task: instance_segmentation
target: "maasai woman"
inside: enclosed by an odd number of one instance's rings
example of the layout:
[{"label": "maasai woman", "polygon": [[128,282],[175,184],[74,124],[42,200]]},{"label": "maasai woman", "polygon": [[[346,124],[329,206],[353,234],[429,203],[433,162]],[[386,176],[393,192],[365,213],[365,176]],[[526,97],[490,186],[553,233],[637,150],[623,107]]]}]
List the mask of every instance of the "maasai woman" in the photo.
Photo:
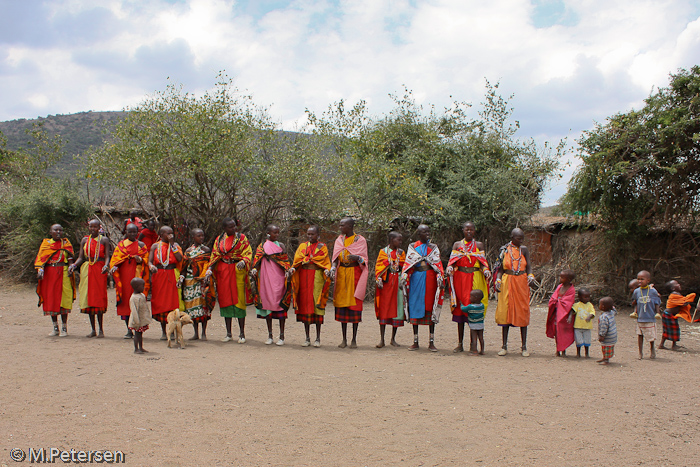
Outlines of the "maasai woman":
[{"label": "maasai woman", "polygon": [[307,242],[300,244],[296,252],[292,266],[287,273],[291,281],[292,301],[298,322],[304,322],[306,339],[302,346],[306,347],[310,346],[310,324],[316,324],[316,339],[313,346],[320,347],[320,329],[324,321],[325,309],[331,282],[330,275],[331,264],[328,250],[325,244],[319,242],[319,230],[317,226],[312,226],[307,229]]},{"label": "maasai woman", "polygon": [[[81,312],[88,314],[92,330],[86,337],[90,338],[94,337],[103,338],[103,316],[107,309],[108,304],[107,291],[107,282],[109,269],[108,265],[111,259],[111,244],[108,238],[100,234],[101,222],[96,219],[89,221],[88,228],[90,234],[82,239],[78,259],[69,269],[69,275],[76,269],[80,267],[79,300]],[[99,333],[96,333],[95,316],[99,325]]]},{"label": "maasai woman", "polygon": [[194,229],[192,233],[193,243],[185,252],[182,273],[180,280],[182,284],[182,298],[184,302],[185,310],[193,320],[194,334],[191,340],[200,339],[198,331],[198,323],[202,323],[201,340],[207,340],[206,333],[207,323],[211,318],[211,312],[216,302],[215,287],[205,276],[210,258],[211,249],[204,244],[204,232],[200,229]]},{"label": "maasai woman", "polygon": [[133,338],[133,333],[128,327],[130,312],[129,300],[133,292],[131,281],[135,276],[145,280],[145,289],[144,294],[148,295],[149,281],[149,271],[147,265],[149,251],[142,242],[137,241],[138,227],[134,224],[129,224],[126,228],[126,238],[118,243],[113,253],[109,264],[115,283],[117,313],[125,323],[128,331],[124,338]]},{"label": "maasai woman", "polygon": [[160,241],[156,242],[151,248],[148,259],[148,264],[151,274],[151,310],[153,319],[161,323],[162,333],[161,340],[167,340],[166,332],[167,316],[171,311],[179,309],[180,303],[180,294],[177,286],[183,258],[182,248],[175,242],[172,228],[168,226],[162,226],[159,231]]},{"label": "maasai woman", "polygon": [[216,286],[221,316],[225,318],[227,334],[223,341],[227,342],[232,340],[232,319],[237,317],[240,329],[238,343],[245,344],[245,326],[246,306],[251,303],[252,299],[250,295],[248,273],[252,259],[252,250],[249,242],[245,235],[239,232],[240,224],[236,219],[227,218],[222,221],[224,232],[216,238],[211,256],[210,262],[207,267],[206,277],[215,276]]},{"label": "maasai woman", "polygon": [[[74,250],[69,240],[63,237],[63,227],[59,224],[54,224],[50,229],[50,238],[43,240],[34,263],[39,281],[37,286],[38,306],[43,306],[44,315],[52,316],[53,330],[50,336],[58,336],[63,337],[67,336],[67,316],[72,307],[72,303],[75,298],[75,289],[73,277],[69,275],[68,271],[73,262]],[[58,325],[58,315],[61,315],[62,324],[60,332]]]},{"label": "maasai woman", "polygon": [[511,241],[501,251],[501,256],[502,267],[498,272],[496,287],[498,294],[497,310],[495,315],[496,323],[502,327],[502,348],[498,353],[499,357],[507,354],[507,345],[509,326],[521,327],[522,356],[527,357],[531,356],[527,350],[527,329],[530,318],[530,309],[529,305],[530,295],[529,284],[534,280],[529,259],[529,252],[526,246],[522,245],[524,238],[524,233],[521,229],[517,228],[511,231]]},{"label": "maasai woman", "polygon": [[290,263],[284,244],[278,241],[280,230],[276,225],[269,225],[266,230],[267,240],[257,247],[251,270],[251,281],[257,317],[266,319],[268,331],[268,338],[265,344],[269,345],[273,343],[272,320],[275,319],[279,321],[280,329],[280,336],[276,344],[280,346],[284,345],[284,329],[291,298],[291,294],[286,279],[286,274],[290,267]]},{"label": "maasai woman", "polygon": [[[468,320],[467,314],[463,313],[461,307],[470,305],[470,292],[475,289],[483,291],[484,314],[488,306],[488,286],[486,280],[492,275],[485,256],[484,245],[480,242],[475,241],[474,237],[476,232],[475,225],[471,222],[464,222],[463,227],[464,239],[454,243],[445,273],[449,278],[450,303],[452,312],[452,321],[458,324],[458,344],[453,352],[463,352],[464,325]],[[475,348],[469,348],[473,353]]]},{"label": "maasai woman", "polygon": [[385,347],[385,332],[387,324],[392,326],[392,335],[390,344],[395,347],[401,347],[395,340],[397,329],[404,325],[404,317],[403,294],[399,286],[400,274],[405,263],[406,253],[399,248],[403,239],[402,235],[398,232],[393,231],[388,233],[388,246],[379,251],[378,257],[375,266],[375,279],[376,283],[375,302],[375,312],[380,325],[380,343],[375,346],[379,348]]},{"label": "maasai woman", "polygon": [[359,322],[362,320],[363,303],[366,292],[368,273],[368,262],[367,243],[365,237],[354,233],[354,220],[348,217],[341,220],[339,224],[341,234],[335,241],[332,260],[331,276],[335,281],[334,296],[335,320],[341,322],[342,340],[338,347],[343,348],[347,347],[347,323],[353,323],[353,335],[350,348],[357,348],[356,339]]},{"label": "maasai woman", "polygon": [[434,344],[434,334],[435,324],[439,321],[440,309],[442,302],[442,289],[444,273],[439,250],[436,244],[430,243],[430,228],[426,225],[419,225],[417,229],[418,241],[410,244],[403,269],[402,277],[405,304],[410,322],[413,326],[414,334],[414,344],[408,349],[413,351],[419,349],[418,325],[429,325],[429,350],[436,353],[437,349]]}]

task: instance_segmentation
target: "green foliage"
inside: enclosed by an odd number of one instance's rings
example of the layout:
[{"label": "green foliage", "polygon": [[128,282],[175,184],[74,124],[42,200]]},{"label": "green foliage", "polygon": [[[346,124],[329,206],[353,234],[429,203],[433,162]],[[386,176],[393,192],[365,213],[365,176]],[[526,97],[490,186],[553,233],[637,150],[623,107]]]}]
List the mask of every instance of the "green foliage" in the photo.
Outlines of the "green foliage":
[{"label": "green foliage", "polygon": [[278,132],[266,109],[255,106],[250,96],[243,95],[231,85],[231,81],[220,74],[220,80],[212,91],[198,97],[184,92],[180,86],[170,85],[128,112],[125,117],[113,130],[107,143],[91,155],[86,176],[103,184],[121,188],[131,200],[161,220],[180,226],[201,227],[211,235],[220,230],[221,218],[238,216],[243,222],[245,229],[261,235],[267,223],[300,211],[309,216],[324,212],[327,181],[317,175],[333,165],[321,160],[322,151],[315,140]]},{"label": "green foliage", "polygon": [[66,182],[46,181],[37,187],[24,191],[16,191],[4,197],[0,213],[1,225],[3,234],[0,240],[0,257],[4,267],[13,277],[28,280],[34,276],[33,261],[42,239],[47,237],[51,225],[58,223],[64,227],[66,237],[76,246],[84,232],[86,220],[90,218],[92,211],[90,204],[83,198]]},{"label": "green foliage", "polygon": [[689,70],[682,70],[670,76],[670,85],[650,95],[641,110],[615,115],[582,136],[579,142],[583,163],[571,180],[565,199],[565,206],[570,211],[589,212],[597,216],[614,237],[641,238],[651,228],[674,230],[683,228],[697,229],[700,210],[700,67],[696,66]]},{"label": "green foliage", "polygon": [[6,140],[3,134],[0,140],[0,178],[5,188],[12,187],[19,189],[26,190],[47,179],[49,171],[62,159],[64,143],[58,135],[50,136],[40,123],[35,123],[31,128],[26,130],[27,135],[31,138],[26,147],[16,151],[5,150]]},{"label": "green foliage", "polygon": [[328,138],[343,161],[345,188],[353,204],[347,210],[367,221],[387,226],[392,219],[411,217],[430,222],[437,228],[455,227],[469,219],[484,227],[494,227],[505,230],[526,219],[538,209],[543,188],[559,167],[558,158],[563,150],[563,142],[553,151],[548,145],[540,151],[532,141],[522,142],[513,138],[519,124],[510,124],[512,109],[508,107],[508,102],[497,94],[498,85],[493,86],[487,82],[486,98],[478,119],[468,118],[469,104],[458,102],[438,113],[433,106],[427,112],[415,102],[410,92],[406,91],[403,97],[392,96],[396,105],[389,115],[374,119],[368,116],[365,103],[361,102],[347,111],[342,100],[319,116],[307,111],[310,123],[317,134]]}]

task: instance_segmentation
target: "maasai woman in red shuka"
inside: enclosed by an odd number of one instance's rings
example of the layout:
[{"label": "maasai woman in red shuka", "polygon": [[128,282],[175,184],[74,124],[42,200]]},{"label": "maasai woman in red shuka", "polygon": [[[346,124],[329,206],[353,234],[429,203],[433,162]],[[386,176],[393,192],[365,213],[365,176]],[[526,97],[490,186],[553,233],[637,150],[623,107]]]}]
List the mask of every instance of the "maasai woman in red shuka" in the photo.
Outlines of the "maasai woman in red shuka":
[{"label": "maasai woman in red shuka", "polygon": [[428,325],[430,334],[429,349],[436,353],[437,349],[434,344],[434,328],[439,319],[443,296],[442,288],[444,273],[439,250],[436,244],[430,243],[430,228],[423,224],[418,226],[416,233],[420,240],[410,244],[408,250],[402,274],[402,281],[404,285],[404,306],[410,322],[413,326],[414,334],[414,343],[408,350],[415,350],[419,349],[418,338],[419,325]]},{"label": "maasai woman in red shuka", "polygon": [[151,312],[153,318],[161,323],[162,331],[161,341],[168,339],[165,332],[168,312],[179,309],[180,303],[180,296],[178,288],[179,275],[182,265],[183,255],[182,248],[175,242],[172,228],[163,225],[160,230],[160,241],[156,242],[151,248],[148,259],[148,265],[151,275]]},{"label": "maasai woman in red shuka", "polygon": [[144,222],[144,228],[139,232],[138,240],[143,242],[148,250],[149,251],[154,243],[158,241],[159,237],[158,233],[156,231],[155,222],[153,219],[149,219]]},{"label": "maasai woman in red shuka", "polygon": [[385,347],[385,333],[386,325],[392,326],[392,335],[390,345],[400,347],[395,338],[398,327],[402,327],[405,319],[403,299],[403,294],[399,286],[400,275],[405,262],[406,254],[399,247],[403,239],[400,233],[393,231],[388,234],[389,245],[380,251],[375,265],[375,279],[377,288],[375,294],[375,312],[380,325],[380,343],[375,346],[379,348]]},{"label": "maasai woman in red shuka", "polygon": [[[39,298],[38,306],[43,306],[44,315],[51,316],[53,324],[53,332],[49,335],[63,337],[67,336],[67,314],[71,311],[72,303],[75,298],[75,290],[73,278],[68,271],[73,262],[74,250],[69,240],[63,238],[63,229],[61,225],[55,223],[50,230],[51,238],[43,240],[34,263],[39,281],[36,290]],[[62,326],[60,332],[58,326],[58,314],[62,319]]]},{"label": "maasai woman in red shuka", "polygon": [[269,225],[266,230],[267,240],[257,247],[255,255],[253,259],[250,277],[253,298],[256,308],[256,314],[258,318],[266,319],[268,331],[268,338],[264,344],[268,345],[273,344],[272,319],[279,320],[280,335],[276,344],[280,346],[284,345],[284,332],[287,313],[291,299],[291,293],[286,279],[287,271],[291,268],[285,245],[278,241],[280,230],[276,225]]},{"label": "maasai woman in red shuka", "polygon": [[145,282],[144,294],[148,295],[149,281],[149,271],[147,265],[149,251],[145,246],[143,242],[137,241],[138,227],[131,223],[126,229],[126,237],[117,244],[110,261],[110,270],[115,282],[116,302],[117,314],[124,321],[128,331],[124,338],[132,338],[134,333],[127,327],[131,311],[129,301],[133,292],[131,280],[136,277],[142,278]]},{"label": "maasai woman in red shuka", "polygon": [[310,226],[306,233],[308,241],[300,244],[296,252],[292,266],[288,273],[291,282],[292,302],[298,322],[303,322],[305,327],[306,339],[302,346],[307,347],[311,345],[310,338],[310,324],[316,324],[316,339],[313,347],[320,347],[320,330],[323,323],[331,280],[330,275],[331,263],[328,250],[325,244],[319,242],[319,230],[317,226]]},{"label": "maasai woman in red shuka", "polygon": [[473,240],[476,232],[475,225],[471,222],[465,222],[463,226],[464,239],[454,243],[446,271],[449,280],[450,302],[453,317],[452,321],[458,323],[458,345],[453,352],[463,352],[464,327],[468,320],[467,314],[462,311],[461,307],[469,305],[471,291],[479,288],[483,293],[484,314],[488,306],[488,290],[487,279],[492,276],[486,259],[483,243]]},{"label": "maasai woman in red shuka", "polygon": [[572,309],[575,299],[575,288],[572,284],[574,277],[573,271],[566,269],[560,273],[560,284],[550,298],[546,330],[547,337],[554,338],[556,343],[556,355],[566,357],[565,351],[569,346],[573,344],[575,339],[574,332],[574,321],[575,313]]},{"label": "maasai woman in red shuka", "polygon": [[237,317],[240,329],[238,343],[245,344],[245,328],[246,306],[252,303],[252,298],[250,291],[248,272],[252,259],[252,249],[246,236],[238,231],[240,225],[236,219],[227,218],[223,220],[224,233],[218,236],[214,243],[206,277],[215,277],[217,293],[221,316],[225,318],[227,335],[222,341],[227,342],[232,340],[232,319]]},{"label": "maasai woman in red shuka", "polygon": [[[94,337],[103,338],[103,316],[107,309],[108,304],[107,293],[107,281],[109,269],[108,265],[111,259],[111,244],[106,236],[100,235],[101,221],[94,219],[89,222],[88,227],[90,234],[82,239],[78,259],[69,269],[69,274],[79,267],[80,275],[80,280],[78,288],[80,309],[82,313],[88,314],[92,330],[86,337],[90,338]],[[97,333],[95,325],[96,317],[99,325],[99,333]]]},{"label": "maasai woman in red shuka", "polygon": [[331,276],[335,281],[334,296],[335,320],[340,322],[343,338],[339,348],[347,348],[347,323],[353,323],[353,337],[349,348],[357,348],[356,337],[359,324],[362,320],[363,303],[366,292],[368,273],[368,262],[367,243],[365,237],[354,233],[354,220],[348,217],[341,220],[339,224],[341,234],[335,241],[332,259],[333,266],[331,270]]}]

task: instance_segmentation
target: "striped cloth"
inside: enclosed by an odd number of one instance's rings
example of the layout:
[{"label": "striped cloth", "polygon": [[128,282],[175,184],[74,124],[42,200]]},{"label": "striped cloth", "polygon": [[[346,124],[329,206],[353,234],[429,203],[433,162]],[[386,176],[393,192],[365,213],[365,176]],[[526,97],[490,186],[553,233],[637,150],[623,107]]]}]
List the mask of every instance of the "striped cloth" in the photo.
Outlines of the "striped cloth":
[{"label": "striped cloth", "polygon": [[611,346],[617,343],[617,330],[615,316],[618,312],[614,308],[609,311],[602,312],[598,322],[598,333],[599,337],[603,337],[602,346]]},{"label": "striped cloth", "polygon": [[602,355],[603,359],[609,359],[613,357],[614,355],[614,345],[602,345]]},{"label": "striped cloth", "polygon": [[379,322],[380,325],[390,325],[393,327],[400,327],[404,326],[404,321],[399,319],[396,319],[390,318],[388,319],[380,319]]},{"label": "striped cloth", "polygon": [[296,321],[305,323],[310,324],[324,324],[324,315],[320,315],[313,313],[311,314],[296,314]]}]

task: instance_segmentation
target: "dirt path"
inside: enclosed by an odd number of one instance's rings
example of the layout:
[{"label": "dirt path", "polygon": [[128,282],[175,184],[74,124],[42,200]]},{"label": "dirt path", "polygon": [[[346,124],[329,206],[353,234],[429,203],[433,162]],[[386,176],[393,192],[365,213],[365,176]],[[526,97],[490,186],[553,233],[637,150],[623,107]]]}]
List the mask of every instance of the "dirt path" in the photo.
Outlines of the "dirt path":
[{"label": "dirt path", "polygon": [[[122,339],[125,329],[112,307],[105,320],[107,339],[85,339],[90,326],[85,315],[71,313],[68,338],[49,338],[50,320],[38,311],[34,291],[23,285],[0,291],[1,364],[0,393],[0,464],[14,465],[9,453],[12,448],[110,449],[124,452],[127,465],[169,466],[256,465],[332,466],[385,465],[630,466],[700,466],[698,431],[700,424],[700,327],[681,324],[683,352],[660,351],[658,360],[637,360],[634,322],[623,313],[618,316],[619,339],[613,366],[599,367],[592,359],[554,358],[554,342],[544,337],[545,308],[533,311],[529,347],[534,355],[527,359],[515,354],[497,358],[501,334],[489,311],[485,334],[487,353],[482,358],[452,353],[457,329],[445,314],[436,331],[437,354],[406,351],[412,337],[407,326],[398,332],[402,348],[375,349],[379,329],[369,304],[365,304],[365,320],[360,326],[358,350],[338,349],[340,326],[329,315],[323,328],[321,349],[303,347],[303,325],[289,320],[285,346],[265,346],[265,321],[256,319],[250,307],[247,329],[248,344],[220,343],[225,331],[217,310],[210,326],[210,341],[193,343],[185,350],[167,349],[155,327],[145,333],[146,356],[133,355],[132,341]],[[511,348],[518,348],[519,333],[511,333]],[[427,328],[421,330],[421,343],[427,343]],[[600,347],[593,346],[592,357],[600,357]]]}]

